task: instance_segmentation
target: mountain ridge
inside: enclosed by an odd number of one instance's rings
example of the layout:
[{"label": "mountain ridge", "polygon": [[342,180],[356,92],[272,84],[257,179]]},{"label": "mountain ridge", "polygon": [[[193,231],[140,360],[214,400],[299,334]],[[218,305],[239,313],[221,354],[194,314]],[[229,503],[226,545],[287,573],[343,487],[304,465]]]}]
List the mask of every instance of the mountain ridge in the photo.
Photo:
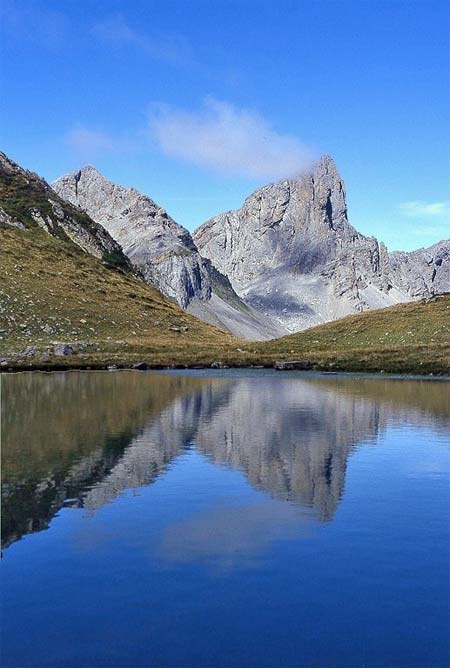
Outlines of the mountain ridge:
[{"label": "mountain ridge", "polygon": [[[260,188],[246,198],[241,208],[220,214],[203,223],[192,235],[202,255],[212,259],[220,271],[227,275],[237,293],[256,310],[277,318],[289,331],[296,331],[370,308],[379,308],[427,296],[450,289],[450,242],[444,241],[423,251],[390,254],[385,245],[374,237],[367,237],[355,229],[348,220],[345,185],[332,158],[323,156],[309,172],[295,179],[280,181]],[[437,253],[436,257],[426,257],[434,248]],[[421,282],[422,274],[428,277]],[[439,280],[434,282],[438,272]]]},{"label": "mountain ridge", "polygon": [[254,313],[251,307],[243,302],[232,288],[228,278],[218,271],[211,260],[201,256],[189,232],[170,217],[167,212],[149,197],[133,188],[126,188],[110,181],[91,165],[80,170],[62,176],[51,185],[59,195],[88,214],[106,229],[121,246],[132,263],[142,274],[146,281],[158,288],[166,296],[176,299],[180,306],[209,323],[224,327],[236,335],[248,338],[269,338],[286,332],[278,324],[259,314]]},{"label": "mountain ridge", "polygon": [[132,268],[128,259],[124,254],[121,247],[102,226],[98,224],[58,195],[39,175],[23,168],[12,160],[4,153],[0,151],[0,224],[21,229],[42,229],[53,237],[74,242],[84,251],[125,271],[131,272]]},{"label": "mountain ridge", "polygon": [[227,332],[202,322],[180,308],[176,303],[142,280],[123,253],[121,248],[103,228],[86,214],[60,198],[41,177],[20,167],[2,153],[0,159],[0,242],[1,246],[0,279],[0,336],[1,370],[11,353],[32,363],[39,359],[46,364],[64,366],[68,359],[84,354],[89,356],[99,351],[112,353],[129,350],[137,339],[147,347],[167,356],[184,354],[207,355],[210,348],[236,341]]}]

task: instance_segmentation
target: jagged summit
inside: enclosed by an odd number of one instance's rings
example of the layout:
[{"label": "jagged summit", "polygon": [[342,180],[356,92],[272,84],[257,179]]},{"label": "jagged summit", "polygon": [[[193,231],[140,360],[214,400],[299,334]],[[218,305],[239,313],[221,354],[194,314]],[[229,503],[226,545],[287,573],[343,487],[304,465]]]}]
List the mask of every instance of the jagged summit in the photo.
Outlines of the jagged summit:
[{"label": "jagged summit", "polygon": [[348,222],[345,187],[332,158],[324,155],[308,173],[297,178],[282,181],[262,187],[247,197],[241,209],[224,213],[209,220],[196,230],[193,237],[202,253],[213,260],[218,268],[229,276],[234,286],[240,287],[265,272],[284,265],[295,266],[303,272],[313,269],[315,264],[326,264],[334,254],[334,248],[329,242],[332,237],[340,236],[342,242],[360,236]]},{"label": "jagged summit", "polygon": [[276,318],[292,332],[358,311],[381,307],[450,289],[448,275],[449,255],[445,245],[426,262],[423,250],[415,254],[389,255],[385,245],[374,238],[362,235],[348,221],[345,186],[333,158],[323,155],[309,172],[301,176],[265,186],[247,197],[240,209],[224,213],[207,221],[194,232],[193,238],[201,253],[212,260],[221,272],[228,276],[236,292],[256,310]]},{"label": "jagged summit", "polygon": [[94,167],[87,165],[80,170],[63,176],[52,184],[53,189],[67,200],[85,211],[106,228],[123,247],[127,255],[133,237],[145,235],[147,242],[152,245],[152,252],[163,252],[171,248],[173,244],[192,250],[196,250],[188,231],[174,221],[163,208],[159,206],[149,197],[133,188],[127,188],[116,184],[107,179]]},{"label": "jagged summit", "polygon": [[281,326],[267,318],[256,313],[238,297],[227,278],[218,271],[210,260],[201,256],[189,232],[170,217],[167,212],[149,197],[133,188],[126,188],[110,181],[94,168],[87,166],[80,170],[63,176],[52,184],[55,191],[62,197],[86,212],[98,223],[103,226],[122,247],[131,261],[142,273],[147,281],[160,289],[162,293],[177,300],[180,305],[195,315],[213,324],[224,327],[237,335],[255,339],[266,338],[286,332]]},{"label": "jagged summit", "polygon": [[131,270],[130,262],[125,256],[120,246],[102,226],[61,197],[49,186],[45,180],[33,172],[24,169],[0,151],[0,223],[20,228],[41,228],[52,236],[73,241],[84,250],[127,271]]},{"label": "jagged summit", "polygon": [[101,176],[101,174],[98,169],[94,166],[90,164],[85,164],[77,173],[81,174],[86,173],[93,173],[97,174]]}]

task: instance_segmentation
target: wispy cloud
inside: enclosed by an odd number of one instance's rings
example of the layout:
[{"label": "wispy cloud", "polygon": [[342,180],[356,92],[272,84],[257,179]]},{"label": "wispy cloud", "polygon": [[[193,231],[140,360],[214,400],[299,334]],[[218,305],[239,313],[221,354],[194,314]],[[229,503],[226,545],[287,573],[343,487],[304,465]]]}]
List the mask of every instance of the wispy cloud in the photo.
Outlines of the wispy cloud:
[{"label": "wispy cloud", "polygon": [[418,200],[419,201],[410,201],[402,203],[398,206],[404,215],[411,217],[419,217],[423,216],[430,217],[436,217],[444,215],[450,215],[450,200],[435,202],[426,202]]},{"label": "wispy cloud", "polygon": [[250,110],[236,107],[228,102],[220,101],[210,97],[206,99],[203,108],[198,112],[190,112],[165,106],[160,107],[150,118],[150,128],[162,151],[167,155],[187,161],[199,166],[209,168],[223,174],[263,179],[277,179],[293,176],[304,171],[311,165],[315,157],[314,152],[293,136],[276,132],[267,120],[260,115]]},{"label": "wispy cloud", "polygon": [[152,59],[163,61],[175,65],[185,65],[193,62],[194,58],[191,46],[183,36],[176,34],[147,34],[130,25],[122,14],[115,14],[96,24],[93,28],[93,32],[97,38],[110,44],[133,47],[143,52]]},{"label": "wispy cloud", "polygon": [[77,125],[65,134],[64,141],[76,154],[77,159],[81,161],[91,161],[103,154],[112,152],[117,153],[132,151],[137,148],[137,144],[134,140],[123,137],[116,138],[100,129],[86,127],[82,125]]},{"label": "wispy cloud", "polygon": [[13,0],[3,0],[0,4],[0,26],[5,36],[16,41],[26,41],[44,48],[54,49],[65,45],[70,36],[70,23],[63,12],[46,8],[45,4],[30,2],[26,3]]}]

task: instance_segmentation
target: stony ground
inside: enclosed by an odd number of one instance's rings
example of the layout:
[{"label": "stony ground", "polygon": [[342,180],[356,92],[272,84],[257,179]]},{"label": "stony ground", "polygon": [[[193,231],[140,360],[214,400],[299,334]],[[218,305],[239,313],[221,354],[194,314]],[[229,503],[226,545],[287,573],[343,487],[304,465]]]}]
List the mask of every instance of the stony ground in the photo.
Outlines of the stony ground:
[{"label": "stony ground", "polygon": [[450,373],[450,293],[433,298],[353,315],[279,339],[270,341],[262,346],[257,346],[258,351],[277,359],[300,359],[342,370],[358,370],[396,372]]},{"label": "stony ground", "polygon": [[113,269],[70,243],[52,237],[40,230],[23,231],[2,225],[0,232],[2,255],[0,274],[0,369],[5,370],[44,368],[104,368],[110,366],[128,367],[140,363],[150,366],[272,366],[277,361],[295,360],[298,367],[334,370],[450,374],[450,294],[423,301],[355,315],[276,340],[254,343],[238,339],[191,316],[154,289],[135,278]]},{"label": "stony ground", "polygon": [[161,353],[164,363],[173,355],[176,359],[185,354],[191,359],[205,356],[209,348],[233,345],[233,337],[192,317],[156,290],[132,276],[113,269],[69,242],[52,237],[40,230],[20,230],[6,226],[0,228],[0,242],[2,250],[0,273],[0,356],[9,360],[23,358],[29,363],[69,363],[68,355],[58,355],[62,344],[70,345],[76,355],[70,355],[72,363],[98,356],[123,356],[142,349],[155,358]]}]

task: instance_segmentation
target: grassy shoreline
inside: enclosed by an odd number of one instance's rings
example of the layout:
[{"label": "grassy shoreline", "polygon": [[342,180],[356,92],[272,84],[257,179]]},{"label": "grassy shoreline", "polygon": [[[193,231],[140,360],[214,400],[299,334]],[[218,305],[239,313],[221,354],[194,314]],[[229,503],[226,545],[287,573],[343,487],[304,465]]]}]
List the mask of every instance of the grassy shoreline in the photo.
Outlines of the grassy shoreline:
[{"label": "grassy shoreline", "polygon": [[[360,313],[277,339],[261,342],[243,340],[193,317],[155,289],[134,277],[115,270],[70,243],[55,239],[41,230],[24,231],[15,229],[0,228],[3,254],[0,275],[0,372],[45,370],[127,368],[143,362],[148,368],[239,367],[272,367],[277,362],[296,361],[296,367],[304,370],[434,375],[450,375],[450,293],[423,300]],[[57,355],[56,346],[73,347],[70,355]]]},{"label": "grassy shoreline", "polygon": [[165,327],[154,327],[147,333],[128,335],[125,315],[119,331],[112,332],[115,336],[99,336],[84,340],[79,335],[72,338],[67,330],[64,339],[59,339],[59,346],[66,344],[72,346],[71,355],[55,355],[58,342],[41,332],[34,345],[32,335],[16,330],[14,338],[0,341],[0,371],[86,369],[131,368],[138,363],[150,369],[175,368],[270,367],[295,361],[296,369],[321,371],[432,375],[441,376],[450,375],[450,293],[429,299],[357,314],[294,334],[264,342],[253,342],[241,340],[197,320],[180,311],[177,307],[163,303],[152,308],[168,309]]},{"label": "grassy shoreline", "polygon": [[240,352],[228,350],[202,351],[194,351],[190,354],[184,354],[180,351],[177,355],[164,350],[157,353],[133,352],[108,352],[92,354],[75,354],[57,358],[37,355],[32,358],[17,355],[3,356],[0,368],[1,373],[25,371],[101,370],[110,368],[131,369],[137,365],[141,366],[142,370],[153,369],[262,368],[275,368],[281,363],[299,370],[334,372],[356,372],[363,373],[450,376],[450,363],[442,363],[444,356],[450,359],[450,346],[442,345],[437,350],[430,350],[425,346],[415,347],[411,350],[399,349],[377,349],[349,350],[344,354],[333,351],[311,353],[303,358],[286,354],[272,355],[262,355],[259,351],[251,352]]}]

